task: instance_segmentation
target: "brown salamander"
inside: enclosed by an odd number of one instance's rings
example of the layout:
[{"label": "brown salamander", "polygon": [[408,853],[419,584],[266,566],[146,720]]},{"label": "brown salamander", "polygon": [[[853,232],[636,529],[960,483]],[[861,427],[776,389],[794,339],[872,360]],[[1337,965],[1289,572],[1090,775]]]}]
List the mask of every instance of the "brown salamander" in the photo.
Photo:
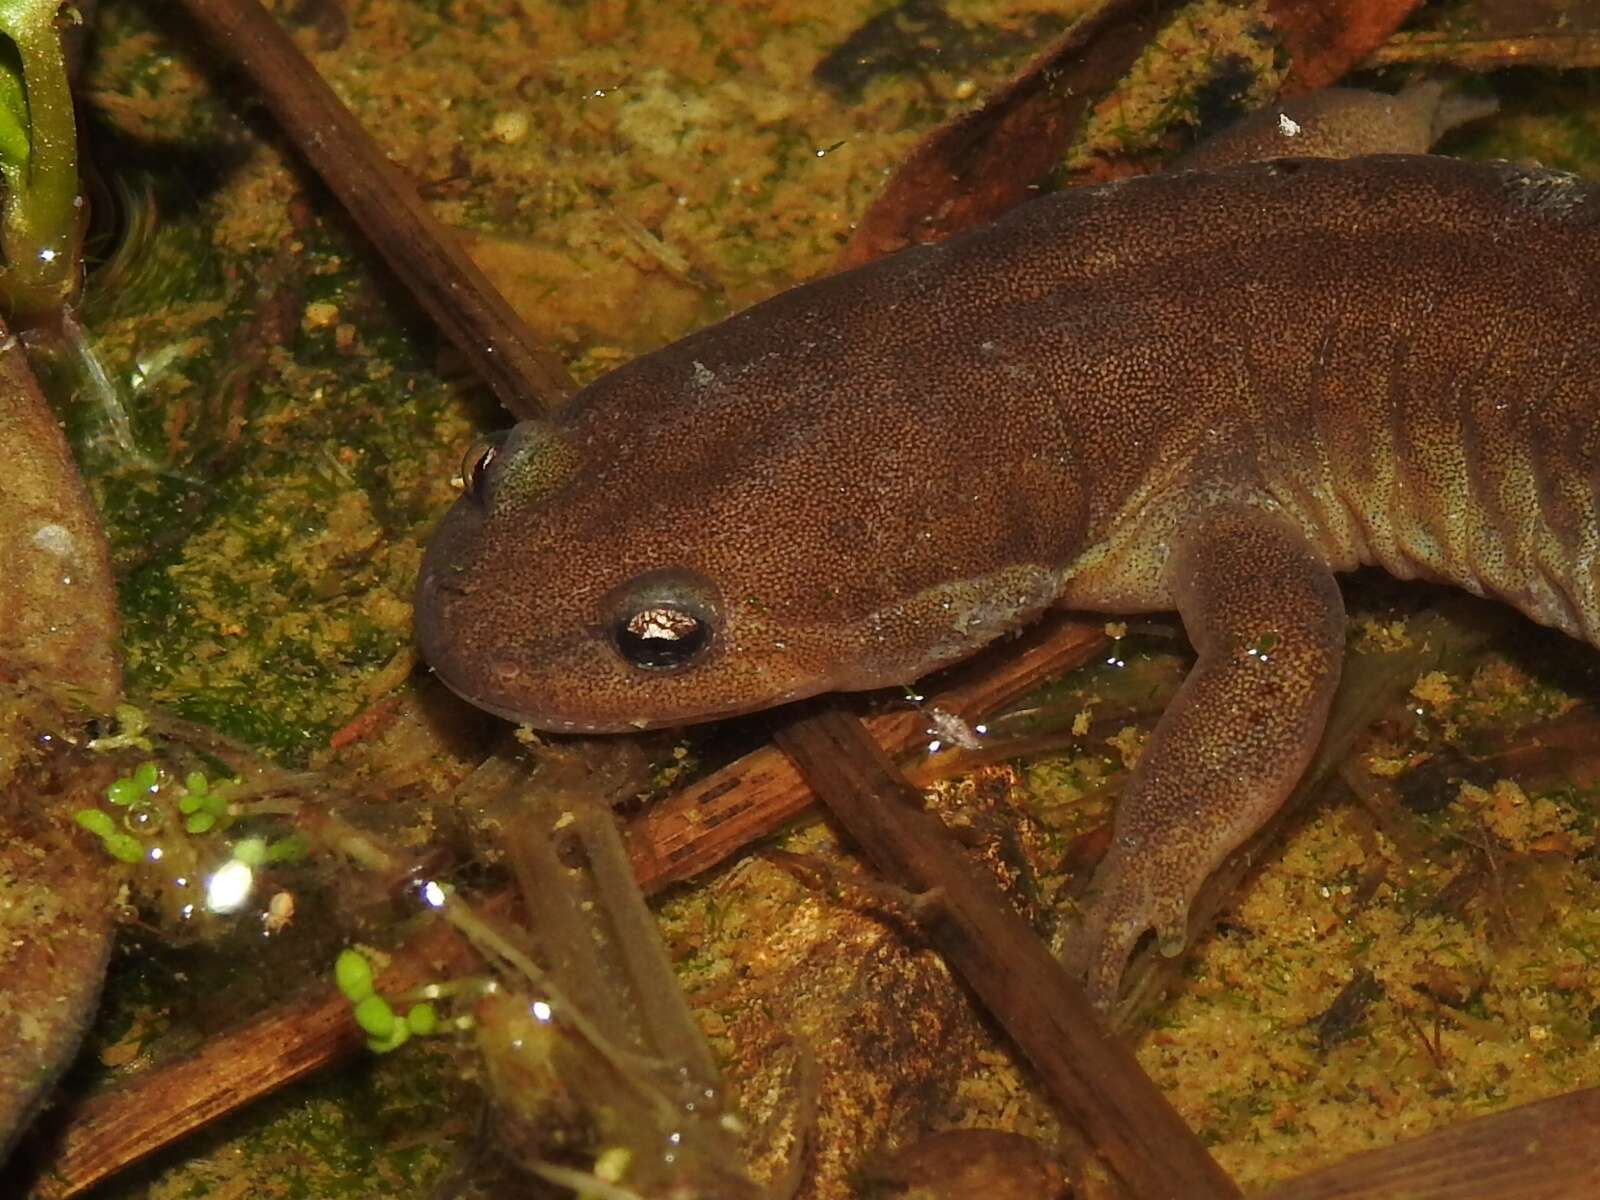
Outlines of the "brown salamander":
[{"label": "brown salamander", "polygon": [[1335,574],[1364,565],[1459,585],[1600,646],[1600,188],[1557,172],[1400,154],[1339,161],[1287,160],[1155,176],[1057,194],[1025,205],[991,227],[793,290],[626,366],[589,387],[557,422],[523,424],[476,457],[468,490],[428,546],[416,609],[422,649],[449,686],[487,709],[547,730],[626,730],[715,718],[829,690],[902,685],[1057,606],[1117,613],[1177,609],[1199,658],[1149,742],[1125,796],[1076,953],[1098,1004],[1110,1004],[1131,946],[1147,930],[1181,945],[1187,906],[1205,876],[1280,805],[1316,747],[1340,670],[1345,620]]}]

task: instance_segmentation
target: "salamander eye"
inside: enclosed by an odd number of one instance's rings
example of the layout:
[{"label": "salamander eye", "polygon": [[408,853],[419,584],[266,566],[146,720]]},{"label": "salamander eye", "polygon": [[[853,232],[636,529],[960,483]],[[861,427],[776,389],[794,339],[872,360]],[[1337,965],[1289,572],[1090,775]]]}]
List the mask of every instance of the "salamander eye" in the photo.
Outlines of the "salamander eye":
[{"label": "salamander eye", "polygon": [[486,506],[489,498],[489,473],[492,466],[500,456],[502,448],[510,431],[502,431],[479,439],[470,446],[464,459],[460,473],[465,493],[481,505]]},{"label": "salamander eye", "polygon": [[649,572],[636,578],[613,592],[607,604],[611,613],[610,638],[622,658],[636,668],[657,671],[675,671],[695,663],[714,641],[719,609],[710,583],[689,572],[674,569]]},{"label": "salamander eye", "polygon": [[619,651],[628,662],[639,668],[655,670],[675,670],[691,662],[710,641],[710,628],[705,621],[687,609],[657,604],[635,611],[615,629],[613,637]]}]

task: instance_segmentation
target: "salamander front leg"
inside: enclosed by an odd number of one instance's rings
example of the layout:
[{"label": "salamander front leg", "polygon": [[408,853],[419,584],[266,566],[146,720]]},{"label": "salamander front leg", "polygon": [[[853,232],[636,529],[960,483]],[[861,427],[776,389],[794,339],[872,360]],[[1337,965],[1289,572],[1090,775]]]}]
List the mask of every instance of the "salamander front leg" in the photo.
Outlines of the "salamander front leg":
[{"label": "salamander front leg", "polygon": [[1151,736],[1115,813],[1113,845],[1097,874],[1085,920],[1067,947],[1068,964],[1085,976],[1092,1001],[1104,1012],[1112,1009],[1129,956],[1143,933],[1153,928],[1164,953],[1175,955],[1184,947],[1187,910],[1203,881],[1280,807],[1301,776],[1320,739],[1342,663],[1344,622],[1342,600],[1332,573],[1295,528],[1267,509],[1238,504],[1207,511],[1168,560],[1167,581],[1199,659]]}]

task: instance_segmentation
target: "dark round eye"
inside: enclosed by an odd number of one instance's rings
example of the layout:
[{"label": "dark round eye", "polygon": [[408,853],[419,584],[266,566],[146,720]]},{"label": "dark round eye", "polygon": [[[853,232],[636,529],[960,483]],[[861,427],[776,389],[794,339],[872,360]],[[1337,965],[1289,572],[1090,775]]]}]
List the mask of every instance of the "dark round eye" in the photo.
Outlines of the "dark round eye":
[{"label": "dark round eye", "polygon": [[633,613],[615,629],[614,638],[619,652],[633,665],[644,669],[673,670],[690,663],[709,642],[710,628],[706,621],[686,609],[658,603]]},{"label": "dark round eye", "polygon": [[638,577],[613,592],[607,604],[611,615],[610,635],[619,654],[634,668],[672,672],[696,662],[712,643],[716,630],[718,606],[711,584],[691,572],[671,569],[650,572]]},{"label": "dark round eye", "polygon": [[499,456],[509,432],[505,431],[480,438],[469,447],[462,464],[461,475],[465,492],[480,504],[487,504],[489,492],[489,470]]}]

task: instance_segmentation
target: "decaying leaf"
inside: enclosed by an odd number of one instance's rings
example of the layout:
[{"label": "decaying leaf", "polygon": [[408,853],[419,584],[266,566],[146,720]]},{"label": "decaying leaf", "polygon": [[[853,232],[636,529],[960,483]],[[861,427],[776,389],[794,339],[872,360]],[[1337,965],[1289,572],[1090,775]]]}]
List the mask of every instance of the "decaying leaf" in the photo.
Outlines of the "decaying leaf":
[{"label": "decaying leaf", "polygon": [[[985,104],[938,127],[911,154],[864,217],[839,260],[844,269],[912,244],[933,242],[992,220],[1032,195],[1042,179],[1057,166],[1090,113],[1135,62],[1181,5],[1139,0],[1111,0],[1073,26]],[[1421,0],[1270,0],[1267,6],[1278,39],[1291,64],[1283,93],[1293,96],[1332,83],[1366,59],[1416,8]]]},{"label": "decaying leaf", "polygon": [[1031,186],[1051,169],[1095,100],[1124,74],[1162,24],[1180,5],[1168,0],[1112,0],[1078,22],[981,108],[961,115],[934,130],[905,161],[863,219],[839,260],[841,268],[853,267],[910,244],[937,241],[957,231],[988,222],[1029,196]]},{"label": "decaying leaf", "polygon": [[1292,65],[1283,90],[1285,95],[1296,95],[1330,85],[1364,61],[1418,8],[1421,0],[1271,0],[1269,7]]}]

